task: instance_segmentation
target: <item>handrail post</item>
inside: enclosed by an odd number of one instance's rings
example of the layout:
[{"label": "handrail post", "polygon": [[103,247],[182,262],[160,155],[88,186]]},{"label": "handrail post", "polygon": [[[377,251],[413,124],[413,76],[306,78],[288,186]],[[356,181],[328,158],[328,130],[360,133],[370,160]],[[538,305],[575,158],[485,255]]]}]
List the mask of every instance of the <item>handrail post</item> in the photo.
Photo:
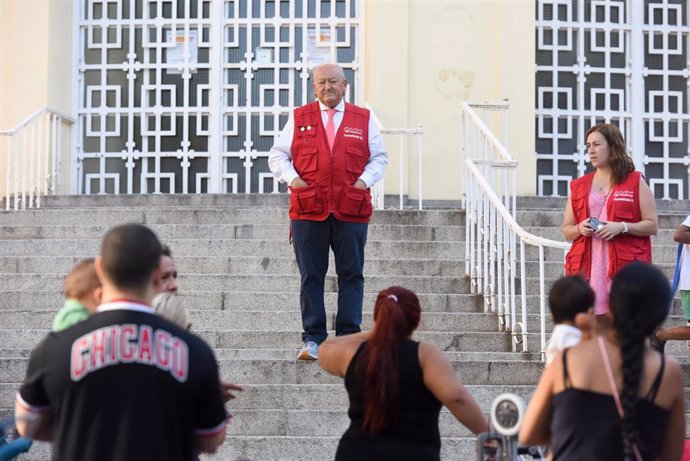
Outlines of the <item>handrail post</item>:
[{"label": "handrail post", "polygon": [[62,145],[62,129],[65,123],[72,124],[76,120],[50,107],[45,107],[34,112],[11,130],[0,130],[0,138],[4,136],[6,149],[5,172],[5,194],[4,198],[6,211],[41,207],[42,196],[57,193],[60,173]]},{"label": "handrail post", "polygon": [[[546,339],[546,307],[545,256],[548,248],[558,248],[566,251],[571,244],[547,239],[528,233],[516,222],[517,204],[516,162],[469,104],[464,103],[461,119],[461,153],[465,170],[463,177],[465,186],[466,238],[465,273],[471,277],[473,289],[484,297],[485,312],[494,312],[499,316],[498,329],[510,330],[513,351],[530,351],[528,291],[528,276],[526,262],[526,246],[536,247],[539,267],[539,285],[538,296],[540,328],[540,344],[543,350]],[[497,106],[499,110],[505,110],[508,103],[502,103]],[[484,103],[483,109],[492,108],[491,103]],[[519,289],[516,283],[519,278]],[[517,301],[518,290],[520,297]],[[519,241],[519,255],[517,245]]]},{"label": "handrail post", "polygon": [[423,209],[422,179],[423,157],[423,145],[421,133],[423,132],[423,125],[419,124],[417,128],[420,134],[417,138],[418,142],[418,209],[421,210]]},{"label": "handrail post", "polygon": [[403,136],[401,133],[399,136],[399,209],[403,210],[404,206],[403,199],[403,183],[404,161],[404,153]]}]

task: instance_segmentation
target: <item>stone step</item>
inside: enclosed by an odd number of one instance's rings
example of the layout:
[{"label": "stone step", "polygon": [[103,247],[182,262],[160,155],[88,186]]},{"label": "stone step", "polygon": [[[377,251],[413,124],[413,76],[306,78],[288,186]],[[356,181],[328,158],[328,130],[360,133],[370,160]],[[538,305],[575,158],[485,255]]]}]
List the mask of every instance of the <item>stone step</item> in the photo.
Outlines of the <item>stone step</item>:
[{"label": "stone step", "polygon": [[[300,282],[298,274],[283,274],[275,275],[267,274],[259,276],[249,275],[202,274],[180,275],[178,279],[181,291],[193,287],[199,290],[209,291],[218,290],[228,291],[245,290],[250,287],[254,287],[256,291],[299,291]],[[368,290],[377,292],[394,284],[403,286],[416,292],[425,293],[467,293],[469,289],[469,281],[463,277],[421,276],[396,276],[393,280],[392,276],[371,276],[366,277],[365,282]],[[30,290],[51,289],[60,290],[63,284],[64,276],[55,274],[0,274],[0,290]],[[325,290],[329,292],[337,292],[337,278],[333,276],[327,276],[325,282]]]},{"label": "stone step", "polygon": [[[224,274],[231,275],[298,274],[298,269],[294,256],[270,257],[253,256],[197,257],[178,256],[174,253],[174,259],[180,274]],[[407,259],[403,265],[399,259],[371,259],[365,260],[365,278],[372,275],[411,276],[422,274],[451,277],[465,277],[465,260],[437,259]],[[82,258],[73,256],[6,256],[0,257],[0,267],[3,273],[34,273],[39,274],[50,273],[64,276]],[[557,261],[544,261],[544,272],[549,281],[555,280],[556,276],[563,273],[563,260]],[[525,263],[527,277],[534,278],[539,276],[539,261],[530,260]],[[675,262],[655,264],[671,279],[674,273]],[[335,276],[335,266],[333,258],[330,258],[328,275]],[[519,273],[520,269],[519,264],[515,269]]]},{"label": "stone step", "polygon": [[[240,240],[174,239],[167,242],[176,256],[252,256],[259,255],[289,257],[293,255],[293,249],[287,240]],[[426,259],[433,258],[463,260],[465,253],[465,242],[461,241],[372,241],[367,243],[365,258],[382,259],[390,258],[405,259]],[[46,256],[64,256],[87,257],[97,255],[100,250],[100,239],[67,239],[37,240],[0,240],[0,256],[23,256],[35,254]],[[654,262],[671,263],[675,261],[677,245],[656,245],[653,251]],[[546,261],[563,261],[565,254],[563,250],[547,247],[543,253]],[[527,260],[538,260],[539,252],[536,247],[528,245],[525,252]],[[477,250],[483,253],[488,251],[488,245]]]},{"label": "stone step", "polygon": [[[298,350],[292,348],[288,349],[283,348],[277,349],[263,349],[241,348],[239,349],[215,349],[217,359],[222,360],[285,360],[290,361],[295,359]],[[540,353],[506,352],[487,352],[447,351],[443,353],[451,360],[456,361],[478,360],[495,361],[520,361],[525,360],[536,361],[540,360]],[[0,358],[28,358],[33,348],[19,348],[9,347],[7,348],[0,348]]]},{"label": "stone step", "polygon": [[[345,412],[349,405],[346,391],[344,386],[341,382],[334,384],[253,384],[243,385],[245,391],[238,393],[238,397],[228,403],[228,408],[234,415],[238,415],[237,411],[260,411],[264,413],[271,410],[277,413],[284,412],[280,409],[303,411],[328,411]],[[499,394],[496,386],[488,385],[468,385],[467,389],[483,409],[489,410],[493,401]],[[6,383],[0,385],[0,409],[9,410],[14,407],[15,399],[20,383]],[[513,392],[528,401],[536,386],[532,385],[503,386],[499,392]],[[242,435],[252,435],[249,431]],[[274,433],[270,435],[286,435]]]},{"label": "stone step", "polygon": [[[286,432],[313,427],[319,422],[323,423],[317,427],[322,433],[325,428],[340,425],[341,431],[334,435],[314,435],[307,437],[296,435],[280,435],[276,436],[258,435],[241,435],[247,426],[243,423],[249,422],[249,429],[261,419],[260,412],[237,412],[230,424],[225,442],[214,455],[202,455],[200,459],[259,459],[274,460],[298,459],[313,460],[330,459],[334,454],[340,437],[347,425],[347,419],[338,414],[326,411],[321,413],[293,410],[280,415],[279,421],[284,424],[275,428],[277,432]],[[457,437],[442,437],[441,459],[446,460],[456,459],[471,460],[476,456],[476,439],[446,412],[441,413],[440,426],[442,433],[455,432],[468,435]],[[22,460],[41,460],[50,458],[50,444],[36,442],[27,455],[22,456]]]},{"label": "stone step", "polygon": [[[194,239],[171,239],[166,242],[171,248],[175,256],[254,256],[258,255],[288,257],[295,255],[286,235],[285,239],[276,240]],[[464,242],[414,241],[397,240],[399,241],[372,241],[367,244],[365,258],[427,259],[434,258],[462,260],[464,253]],[[47,240],[35,239],[33,240],[0,240],[0,256],[20,256],[39,254],[45,256],[68,256],[87,257],[100,254],[100,239],[61,239]]]},{"label": "stone step", "polygon": [[[525,210],[530,209],[537,210],[550,209],[562,211],[566,208],[567,197],[548,197],[528,196],[516,197],[516,201],[518,210]],[[678,213],[686,215],[690,209],[690,200],[672,200],[656,199],[656,204],[657,212],[662,213]]]},{"label": "stone step", "polygon": [[[179,295],[183,297],[186,308],[194,310],[208,309],[213,310],[228,310],[232,309],[241,310],[271,310],[282,309],[289,310],[298,309],[299,303],[299,292],[295,290],[290,292],[226,291],[211,291],[183,290]],[[0,295],[0,310],[20,308],[27,309],[45,309],[53,306],[57,309],[63,305],[64,297],[61,293],[54,290],[29,290],[25,291],[11,290],[1,290]],[[478,296],[469,294],[422,293],[417,293],[421,305],[425,311],[476,311],[481,300]],[[373,306],[375,302],[378,292],[370,291],[364,291],[364,306]],[[325,305],[336,306],[337,293],[328,291],[325,295]],[[365,284],[365,290],[369,288]]]},{"label": "stone step", "polygon": [[[299,274],[294,255],[265,257],[252,255],[246,256],[205,257],[179,256],[173,252],[174,260],[180,274]],[[415,275],[422,274],[464,277],[465,265],[464,260],[439,259],[407,259],[402,265],[399,259],[383,258],[370,258],[365,261],[365,277],[369,275]],[[0,269],[6,273],[42,273],[67,274],[80,258],[73,256],[8,256],[0,257]],[[329,262],[329,275],[335,275],[335,265],[332,256]]]},{"label": "stone step", "polygon": [[[546,227],[561,228],[563,221],[563,210],[553,209],[543,209],[522,210],[518,208],[516,220],[523,227]],[[687,215],[687,211],[683,212],[662,212],[658,213],[658,225],[659,229],[676,229],[682,222]]]},{"label": "stone step", "polygon": [[[221,274],[193,274],[179,276],[178,281],[180,291],[185,292],[189,287],[204,291],[243,291],[250,287],[256,287],[256,292],[267,291],[295,292],[299,290],[299,276],[294,274],[265,274],[261,275]],[[369,275],[365,279],[366,289],[377,292],[393,285],[403,286],[417,293],[445,293],[468,294],[470,290],[470,282],[464,277],[435,276]],[[53,290],[59,291],[63,285],[64,275],[59,274],[0,273],[0,290],[19,290],[26,291]],[[337,292],[337,277],[328,274],[325,279],[325,292]],[[538,278],[527,278],[525,282],[528,293],[539,293],[540,283]],[[520,293],[521,279],[517,278],[516,282],[517,292]],[[548,280],[544,287],[547,294],[552,280]],[[486,286],[486,282],[480,282],[479,286]]]},{"label": "stone step", "polygon": [[[266,332],[285,332],[287,328],[301,332],[301,317],[296,303],[279,310],[245,310],[235,309],[229,310],[213,309],[190,310],[190,321],[195,331],[211,331],[221,327],[227,332],[253,332],[258,330]],[[494,333],[503,323],[495,313],[483,313],[481,309],[475,304],[459,312],[440,312],[424,310],[418,332]],[[21,309],[13,308],[0,310],[0,323],[4,329],[39,330],[49,330],[58,309]],[[540,331],[541,323],[539,313],[527,313],[527,332],[536,333]],[[680,326],[686,323],[682,309],[676,308],[666,322],[666,326]],[[373,313],[369,308],[364,307],[362,328],[366,330],[373,327]],[[336,309],[332,305],[326,309],[329,329],[333,329]],[[547,336],[553,327],[550,316],[547,314],[546,324]],[[11,347],[18,347],[14,343]]]},{"label": "stone step", "polygon": [[[293,360],[232,360],[219,360],[220,375],[238,384],[342,384],[342,379],[325,373],[315,362],[304,362]],[[497,361],[489,362],[484,360],[474,361],[467,360],[452,362],[459,380],[468,385],[495,385],[499,386],[536,385],[545,367],[541,361]],[[0,358],[0,375],[3,383],[20,383],[25,375],[28,360],[24,358]],[[690,363],[681,363],[684,382],[690,382]]]},{"label": "stone step", "polygon": [[[193,331],[215,349],[270,349],[274,350],[285,349],[291,350],[295,356],[298,349],[302,346],[301,337],[301,327],[287,331],[245,330],[240,331],[222,330],[197,330]],[[481,352],[505,352],[510,351],[510,336],[506,333],[494,331],[490,332],[457,332],[421,331],[415,334],[415,338],[431,342],[438,345],[442,349],[448,351]],[[0,344],[10,346],[14,348],[33,348],[50,331],[46,329],[20,329],[2,328],[0,332]],[[533,344],[539,344],[536,334],[533,340]]]},{"label": "stone step", "polygon": [[[180,293],[187,308],[193,310],[283,310],[299,309],[299,292],[218,291],[185,290]],[[13,309],[42,309],[53,308],[57,311],[62,305],[65,297],[57,290],[0,290],[0,310]],[[471,294],[422,293],[417,292],[420,304],[425,312],[483,312],[484,308],[483,296]],[[363,304],[365,309],[374,305],[378,292],[365,291]],[[536,292],[526,296],[527,305],[536,309],[539,305],[539,299]],[[324,294],[326,306],[336,306],[337,293],[328,293]],[[680,315],[682,311],[678,295],[673,302],[673,312]]]},{"label": "stone step", "polygon": [[[293,250],[286,237],[285,240],[279,239],[170,239],[166,242],[172,249],[175,256],[250,256],[260,254],[282,257],[289,257],[293,255]],[[425,259],[434,258],[463,260],[465,252],[465,242],[461,240],[457,241],[438,241],[374,240],[368,242],[366,249],[366,257],[376,259],[401,258]],[[91,239],[81,238],[47,240],[43,239],[0,240],[0,256],[20,256],[38,254],[45,256],[69,256],[86,257],[99,253],[100,237]],[[656,244],[653,251],[654,262],[671,263],[675,261],[677,245],[671,241],[666,244]],[[563,261],[565,253],[563,250],[547,247],[544,256],[547,261]],[[526,260],[538,260],[540,256],[537,247],[526,245]],[[489,244],[473,251],[487,252],[489,248]]]},{"label": "stone step", "polygon": [[[271,240],[282,234],[287,236],[289,229],[283,225],[261,224],[213,224],[189,225],[163,224],[151,226],[161,240],[198,238],[203,239],[250,239]],[[383,225],[372,224],[369,228],[368,241],[408,240],[415,241],[465,241],[465,226]],[[16,226],[0,226],[0,236],[4,240],[39,239],[54,240],[68,240],[78,236],[82,239],[100,239],[110,227],[105,225],[45,225],[41,226],[20,225]],[[563,241],[560,228],[546,227],[528,227],[524,229],[535,235],[558,241]],[[672,236],[674,229],[662,229],[656,236],[652,236],[652,244],[673,245]]]},{"label": "stone step", "polygon": [[[294,360],[219,360],[221,375],[239,384],[337,384],[343,382],[340,378],[328,375],[315,362],[301,362]],[[471,384],[496,385],[534,385],[543,371],[543,362],[523,361],[488,362],[482,360],[472,361],[452,362],[462,383]],[[0,379],[5,383],[17,383],[22,381],[24,377],[28,360],[23,358],[6,358],[0,360]]]},{"label": "stone step", "polygon": [[[56,209],[48,208],[28,210],[17,212],[3,212],[3,225],[91,225],[96,224],[110,226],[128,222],[143,223],[152,226],[163,224],[246,224],[250,223],[285,224],[286,228],[289,223],[287,207],[263,207],[248,206],[244,207],[193,207],[186,208],[172,207],[101,207]],[[430,226],[458,226],[464,224],[464,210],[430,210],[420,211],[378,210],[372,217],[371,224],[423,225]]]},{"label": "stone step", "polygon": [[42,208],[59,208],[118,207],[193,207],[283,207],[287,208],[289,204],[289,194],[272,194],[137,194],[99,195],[60,195],[43,197]]},{"label": "stone step", "polygon": [[[207,456],[201,456],[201,459],[211,460],[218,459],[228,460],[239,459],[286,460],[321,461],[334,458],[341,433],[334,437],[289,437],[243,436],[229,436],[215,455]],[[476,458],[476,438],[472,437],[465,438],[442,438],[441,455],[441,460],[472,460]]]},{"label": "stone step", "polygon": [[[488,362],[529,361],[540,361],[539,353],[541,338],[538,327],[529,330],[528,339],[532,353],[511,352],[511,338],[508,332],[446,331],[420,330],[414,335],[415,339],[432,342],[441,348],[454,361],[484,361]],[[240,331],[220,330],[193,330],[220,353],[218,359],[265,360],[294,360],[301,345],[300,328],[289,331],[274,330]],[[2,328],[0,332],[0,343],[6,346],[0,349],[0,358],[27,358],[28,352],[50,331],[46,329],[21,329]],[[669,341],[666,346],[666,353],[677,358],[683,363],[690,363],[690,354],[685,341]],[[684,324],[684,319],[680,316],[676,316],[667,321],[667,325],[679,326]],[[547,328],[546,339],[549,339],[550,328]],[[333,335],[332,329],[329,333]]]},{"label": "stone step", "polygon": [[[233,415],[229,429],[233,435],[242,436],[299,436],[307,433],[313,436],[338,437],[342,435],[348,427],[350,422],[347,413],[347,405],[338,410],[299,410],[293,409],[271,410],[230,410]],[[439,429],[442,437],[469,437],[473,434],[461,424],[457,419],[444,409],[441,413],[439,421]],[[487,413],[491,409],[490,404],[482,409]],[[344,388],[337,391],[347,398]]]},{"label": "stone step", "polygon": [[[340,437],[308,437],[286,436],[242,436],[232,435],[233,423],[228,430],[229,435],[214,455],[200,455],[200,459],[204,461],[237,460],[286,461],[290,460],[309,461],[321,461],[334,457]],[[441,455],[441,460],[470,460],[476,458],[476,438],[448,438],[442,440]],[[29,452],[21,456],[21,461],[44,461],[51,458],[51,445],[43,442],[35,442]]]},{"label": "stone step", "polygon": [[[183,206],[205,207],[212,206],[257,206],[264,207],[268,206],[285,207],[289,206],[289,194],[283,193],[277,194],[159,194],[79,195],[67,195],[47,196],[42,198],[42,207],[49,208],[120,207]],[[516,200],[518,209],[552,209],[562,211],[566,206],[567,197],[559,197],[517,196]],[[690,210],[690,200],[664,200],[660,199],[656,201],[657,210],[662,211],[675,210],[679,211]],[[425,200],[425,204],[429,203],[434,208],[459,209],[459,201],[441,201]],[[399,197],[386,195],[385,199],[396,206],[399,202]]]},{"label": "stone step", "polygon": [[[296,331],[301,331],[301,315],[298,308],[279,311],[252,311],[229,310],[190,310],[190,321],[194,330],[211,330],[215,328],[222,328],[238,331],[250,330],[283,331],[290,328]],[[418,330],[422,331],[475,332],[492,332],[497,329],[498,319],[496,315],[480,313],[450,313],[424,312]],[[46,310],[0,310],[0,325],[6,328],[50,329],[56,313],[55,309]],[[365,310],[363,314],[362,329],[369,330],[373,325],[373,312]],[[539,328],[539,316],[531,313],[528,317],[528,331],[533,331]],[[328,329],[334,329],[335,309],[327,309]],[[546,327],[551,330],[550,320]]]},{"label": "stone step", "polygon": [[[256,222],[257,223],[219,224],[161,224],[149,226],[163,242],[173,239],[262,239],[266,240],[275,239],[282,235],[288,238],[289,234],[289,226],[285,223],[275,224]],[[368,241],[383,240],[442,241],[451,241],[464,239],[465,233],[465,226],[455,226],[441,225],[435,226],[421,225],[371,224],[368,229]],[[83,225],[44,225],[0,225],[0,236],[5,240],[34,239],[72,239],[76,237],[83,239],[101,239],[111,226],[87,224]]]}]

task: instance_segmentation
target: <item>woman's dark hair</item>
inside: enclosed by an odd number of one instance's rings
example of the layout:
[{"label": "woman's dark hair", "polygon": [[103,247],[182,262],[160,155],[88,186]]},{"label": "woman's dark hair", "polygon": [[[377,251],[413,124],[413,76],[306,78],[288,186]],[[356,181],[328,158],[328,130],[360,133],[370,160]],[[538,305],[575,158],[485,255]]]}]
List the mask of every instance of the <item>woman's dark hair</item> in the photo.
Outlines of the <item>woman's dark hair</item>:
[{"label": "woman's dark hair", "polygon": [[660,270],[647,263],[635,262],[626,266],[618,272],[612,282],[609,302],[613,318],[613,323],[621,345],[623,385],[620,395],[621,402],[624,412],[622,424],[622,437],[625,456],[633,456],[633,446],[637,440],[636,426],[638,395],[644,363],[643,359],[645,340],[667,317],[672,297],[668,280]]},{"label": "woman's dark hair", "polygon": [[612,124],[598,124],[591,127],[587,132],[585,138],[587,139],[592,132],[597,132],[603,135],[606,140],[609,147],[609,162],[611,166],[613,178],[616,184],[622,183],[635,168],[632,160],[627,151],[624,139],[618,127]]},{"label": "woman's dark hair", "polygon": [[415,293],[402,287],[393,286],[379,292],[374,309],[374,325],[372,337],[368,341],[368,359],[359,362],[364,376],[363,382],[365,401],[363,428],[371,434],[376,435],[384,428],[393,425],[397,418],[400,400],[399,383],[399,353],[400,345],[405,338],[409,337],[419,324],[421,311],[419,301]]}]

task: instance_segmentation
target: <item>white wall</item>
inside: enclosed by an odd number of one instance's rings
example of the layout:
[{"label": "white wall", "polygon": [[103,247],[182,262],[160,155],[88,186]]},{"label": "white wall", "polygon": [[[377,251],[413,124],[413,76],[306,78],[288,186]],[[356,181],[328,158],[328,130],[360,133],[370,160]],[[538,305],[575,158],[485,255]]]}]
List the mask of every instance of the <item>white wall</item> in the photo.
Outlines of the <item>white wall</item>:
[{"label": "white wall", "polygon": [[[371,102],[383,124],[389,128],[412,127],[419,123],[425,126],[424,149],[424,199],[459,199],[461,194],[460,139],[459,124],[462,102],[499,101],[508,97],[511,102],[509,117],[509,150],[520,164],[518,194],[535,194],[536,162],[534,143],[534,43],[535,25],[534,0],[375,0],[367,2],[366,72],[367,76],[366,99]],[[410,173],[409,196],[417,198],[416,163],[409,164]],[[398,192],[397,175],[387,174],[386,193]],[[388,148],[392,151],[391,170],[398,168],[397,148]]]}]

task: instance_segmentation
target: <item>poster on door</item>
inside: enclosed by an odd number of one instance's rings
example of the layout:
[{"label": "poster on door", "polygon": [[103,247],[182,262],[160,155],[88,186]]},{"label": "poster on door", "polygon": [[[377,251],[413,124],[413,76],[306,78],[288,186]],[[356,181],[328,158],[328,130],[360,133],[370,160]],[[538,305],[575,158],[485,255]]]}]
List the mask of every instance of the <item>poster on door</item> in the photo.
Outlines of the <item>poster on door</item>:
[{"label": "poster on door", "polygon": [[335,61],[335,57],[331,59],[331,29],[326,27],[318,29],[312,28],[307,29],[307,49],[309,56],[309,62],[317,65]]},{"label": "poster on door", "polygon": [[[185,30],[178,30],[174,31],[168,30],[166,33],[166,43],[173,45],[167,48],[167,63],[172,66],[167,69],[169,74],[182,74],[185,65],[189,66],[189,72],[196,73],[195,67],[198,62],[198,30],[190,30],[185,34]],[[189,56],[187,62],[185,62],[185,48],[188,49]]]}]

